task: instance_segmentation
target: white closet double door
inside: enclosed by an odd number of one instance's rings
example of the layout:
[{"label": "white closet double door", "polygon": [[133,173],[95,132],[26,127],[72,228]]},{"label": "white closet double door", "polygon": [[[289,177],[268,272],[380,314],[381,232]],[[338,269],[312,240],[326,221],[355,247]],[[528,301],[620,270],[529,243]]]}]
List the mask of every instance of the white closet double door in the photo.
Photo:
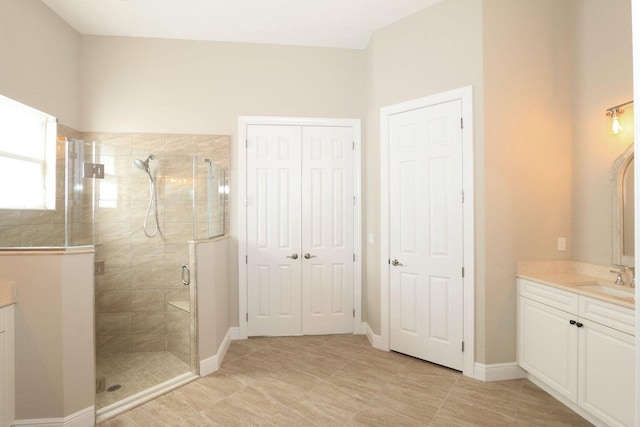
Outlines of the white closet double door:
[{"label": "white closet double door", "polygon": [[344,333],[353,332],[354,229],[353,129],[348,127],[267,125],[249,125],[247,129],[247,248],[248,336],[276,336]]}]

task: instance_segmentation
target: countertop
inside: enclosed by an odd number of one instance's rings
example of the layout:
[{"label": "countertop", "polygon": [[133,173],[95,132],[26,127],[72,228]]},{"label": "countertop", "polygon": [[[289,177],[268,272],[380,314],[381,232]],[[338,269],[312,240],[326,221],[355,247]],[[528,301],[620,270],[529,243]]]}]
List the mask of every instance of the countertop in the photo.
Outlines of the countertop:
[{"label": "countertop", "polygon": [[575,293],[615,304],[635,310],[635,297],[622,297],[609,295],[596,289],[588,288],[589,285],[598,285],[617,290],[626,290],[630,292],[636,291],[629,286],[620,286],[603,279],[574,272],[537,272],[529,271],[526,273],[521,273],[516,276],[519,278],[526,279]]},{"label": "countertop", "polygon": [[0,308],[2,308],[16,303],[16,288],[14,282],[0,282]]}]

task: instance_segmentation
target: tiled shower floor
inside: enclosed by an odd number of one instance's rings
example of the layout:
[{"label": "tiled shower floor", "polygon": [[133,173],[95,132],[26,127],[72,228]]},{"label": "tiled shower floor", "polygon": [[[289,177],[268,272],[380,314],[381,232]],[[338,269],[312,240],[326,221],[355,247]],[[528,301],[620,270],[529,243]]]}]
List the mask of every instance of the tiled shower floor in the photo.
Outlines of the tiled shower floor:
[{"label": "tiled shower floor", "polygon": [[110,392],[106,391],[96,394],[96,409],[100,409],[161,383],[190,371],[189,366],[168,351],[158,352],[116,353],[98,355],[96,378],[106,377],[106,389],[115,385],[121,385],[120,389]]}]

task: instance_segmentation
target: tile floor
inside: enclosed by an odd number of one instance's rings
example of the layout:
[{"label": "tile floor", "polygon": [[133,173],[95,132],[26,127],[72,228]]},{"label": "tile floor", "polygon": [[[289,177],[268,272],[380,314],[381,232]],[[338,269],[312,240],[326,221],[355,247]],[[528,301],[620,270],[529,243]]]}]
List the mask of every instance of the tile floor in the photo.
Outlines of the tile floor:
[{"label": "tile floor", "polygon": [[485,383],[464,377],[458,372],[402,355],[373,349],[364,336],[335,335],[276,338],[256,338],[232,343],[218,372],[193,382],[101,424],[105,427],[130,426],[451,426],[590,426],[590,424],[527,380],[519,380]]},{"label": "tile floor", "polygon": [[98,355],[96,363],[96,378],[105,377],[106,381],[106,388],[115,385],[122,385],[119,390],[110,392],[106,391],[96,394],[96,410],[104,407],[190,371],[190,367],[168,351],[158,352],[112,353]]}]

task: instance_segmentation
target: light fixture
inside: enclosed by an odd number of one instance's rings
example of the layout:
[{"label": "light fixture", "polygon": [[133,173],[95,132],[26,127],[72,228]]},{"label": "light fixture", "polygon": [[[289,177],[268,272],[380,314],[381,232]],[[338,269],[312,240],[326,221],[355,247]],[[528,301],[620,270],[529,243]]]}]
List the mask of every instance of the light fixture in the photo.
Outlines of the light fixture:
[{"label": "light fixture", "polygon": [[612,119],[612,123],[611,127],[613,134],[619,134],[622,130],[622,125],[620,124],[619,117],[624,111],[621,107],[632,104],[634,101],[631,101],[609,108],[606,111],[606,115]]}]

